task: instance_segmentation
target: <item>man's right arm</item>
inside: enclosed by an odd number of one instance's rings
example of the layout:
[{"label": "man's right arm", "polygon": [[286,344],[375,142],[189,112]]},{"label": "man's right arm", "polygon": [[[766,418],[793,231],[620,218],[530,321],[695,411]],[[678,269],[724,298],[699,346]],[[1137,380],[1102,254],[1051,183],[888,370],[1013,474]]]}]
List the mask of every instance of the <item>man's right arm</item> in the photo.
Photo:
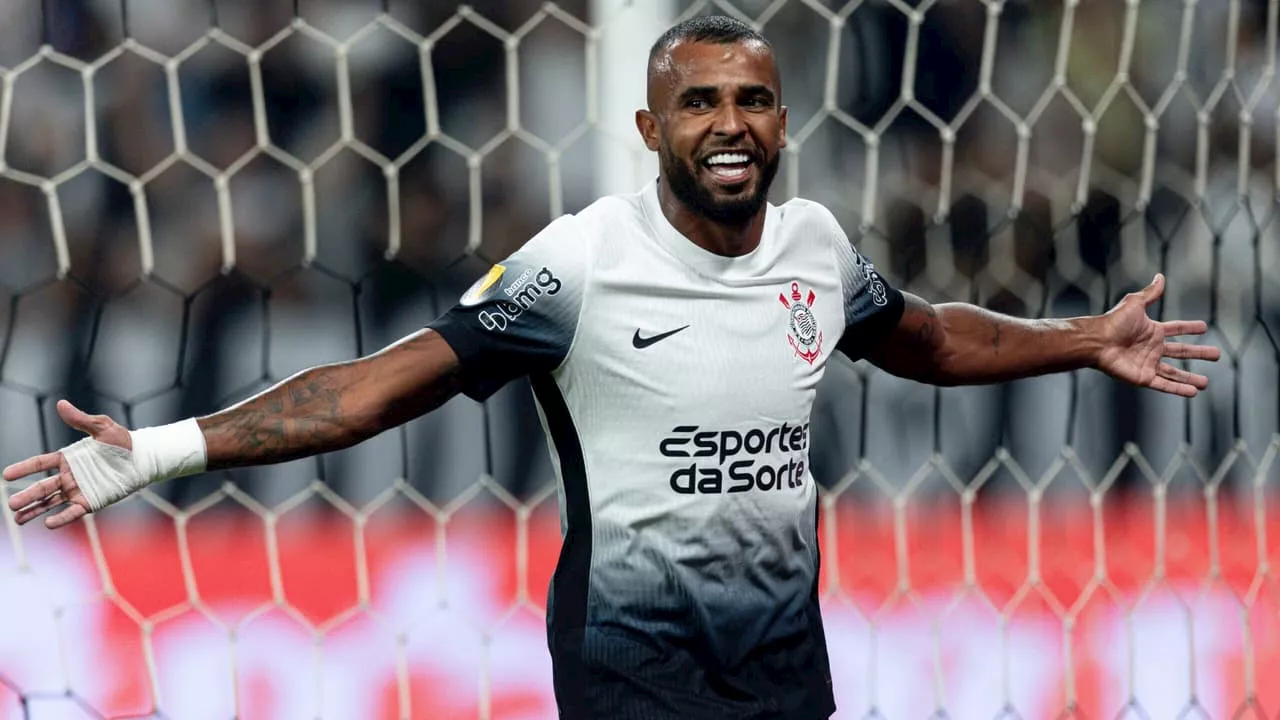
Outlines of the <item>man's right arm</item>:
[{"label": "man's right arm", "polygon": [[356,360],[314,367],[303,371],[254,396],[217,413],[196,419],[205,439],[207,470],[277,463],[346,448],[439,407],[460,391],[459,362],[455,353],[439,334],[429,329],[416,332],[378,352]]},{"label": "man's right arm", "polygon": [[435,409],[460,392],[480,402],[514,378],[536,372],[550,372],[566,359],[577,326],[586,280],[584,237],[570,215],[555,221],[475,284],[456,305],[418,332],[370,356],[356,360],[313,367],[223,411],[162,426],[129,431],[105,416],[89,416],[63,400],[56,408],[62,420],[89,436],[60,450],[29,458],[3,469],[3,478],[11,482],[40,472],[58,471],[9,497],[9,505],[20,525],[65,504],[66,508],[45,519],[48,527],[59,527],[120,500],[150,484],[210,470],[277,463],[343,449]]},{"label": "man's right arm", "polygon": [[215,414],[153,428],[130,431],[108,417],[87,415],[64,400],[56,405],[61,419],[89,436],[63,449],[26,459],[3,469],[3,480],[14,481],[40,472],[57,471],[9,497],[8,506],[20,526],[44,514],[47,528],[62,527],[156,482],[208,470],[276,463],[345,448],[438,407],[460,390],[461,362],[449,344],[434,330],[422,330],[372,355],[357,360],[314,367],[301,372],[236,405]]}]

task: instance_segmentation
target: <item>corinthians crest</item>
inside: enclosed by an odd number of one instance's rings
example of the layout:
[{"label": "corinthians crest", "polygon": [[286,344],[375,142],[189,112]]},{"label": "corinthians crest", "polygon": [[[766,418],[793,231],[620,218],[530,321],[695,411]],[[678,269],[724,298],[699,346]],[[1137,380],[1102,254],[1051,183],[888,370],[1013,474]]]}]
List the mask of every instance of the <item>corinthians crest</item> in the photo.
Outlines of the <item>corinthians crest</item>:
[{"label": "corinthians crest", "polygon": [[788,341],[797,355],[811,365],[821,353],[823,336],[812,308],[816,296],[811,288],[806,296],[802,296],[798,283],[792,282],[789,295],[780,292],[779,299],[789,312],[789,324]]}]

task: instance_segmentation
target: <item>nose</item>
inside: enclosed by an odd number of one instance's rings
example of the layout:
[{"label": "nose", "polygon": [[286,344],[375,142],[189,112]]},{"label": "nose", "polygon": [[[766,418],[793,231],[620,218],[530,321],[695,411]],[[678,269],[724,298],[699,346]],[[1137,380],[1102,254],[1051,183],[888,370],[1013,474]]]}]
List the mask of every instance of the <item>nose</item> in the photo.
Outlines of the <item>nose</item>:
[{"label": "nose", "polygon": [[740,107],[735,103],[724,103],[718,108],[712,130],[718,136],[736,137],[745,134],[747,126],[744,115]]}]

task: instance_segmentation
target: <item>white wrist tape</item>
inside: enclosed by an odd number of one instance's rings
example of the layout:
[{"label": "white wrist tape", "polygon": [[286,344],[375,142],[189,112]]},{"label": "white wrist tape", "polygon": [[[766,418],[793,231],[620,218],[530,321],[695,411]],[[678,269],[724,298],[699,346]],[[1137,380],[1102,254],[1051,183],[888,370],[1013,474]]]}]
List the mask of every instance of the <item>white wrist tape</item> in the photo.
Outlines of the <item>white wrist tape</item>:
[{"label": "white wrist tape", "polygon": [[193,417],[177,423],[131,431],[132,451],[89,438],[85,438],[63,449],[63,454],[71,468],[77,484],[94,512],[154,483],[201,472],[206,468],[206,450],[203,434]]}]

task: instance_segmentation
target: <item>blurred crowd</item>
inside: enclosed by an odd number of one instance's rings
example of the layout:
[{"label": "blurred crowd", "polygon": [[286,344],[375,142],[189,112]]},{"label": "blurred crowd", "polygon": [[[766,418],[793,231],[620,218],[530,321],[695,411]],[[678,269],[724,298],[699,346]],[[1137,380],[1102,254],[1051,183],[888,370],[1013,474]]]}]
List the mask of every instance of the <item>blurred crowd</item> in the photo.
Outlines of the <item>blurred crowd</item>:
[{"label": "blurred crowd", "polygon": [[[267,44],[296,19],[341,42],[374,20],[382,4],[349,0],[10,0],[0,5],[0,67],[13,73],[0,122],[0,293],[0,464],[74,439],[51,414],[60,396],[138,426],[211,412],[314,363],[352,358],[401,337],[444,310],[472,280],[562,212],[579,210],[602,193],[599,157],[609,142],[635,148],[632,127],[587,128],[587,61],[581,32],[549,16],[518,43],[513,97],[505,46],[482,23],[513,33],[544,8],[534,0],[471,0],[481,24],[465,19],[437,38],[429,55],[383,25],[343,49],[350,79],[348,104],[341,95],[335,47],[296,28],[263,54],[257,79],[241,49]],[[1280,418],[1277,360],[1276,115],[1274,24],[1261,0],[1200,2],[1184,24],[1184,3],[1148,0],[1127,20],[1124,1],[1084,0],[1068,17],[1060,0],[1006,0],[992,35],[986,2],[940,0],[914,29],[903,8],[921,3],[867,0],[831,34],[835,0],[737,1],[778,47],[792,141],[773,196],[779,202],[796,193],[828,204],[866,255],[895,283],[935,301],[964,300],[1020,315],[1096,314],[1164,270],[1171,292],[1155,313],[1212,322],[1210,340],[1227,348],[1207,394],[1190,402],[1118,386],[1095,372],[944,392],[896,380],[863,364],[832,362],[814,416],[813,470],[820,483],[833,487],[862,467],[848,497],[881,499],[907,484],[936,452],[961,482],[971,481],[1002,446],[1028,476],[999,470],[989,480],[993,493],[1025,492],[1069,446],[1095,484],[1133,442],[1158,473],[1184,455],[1174,490],[1196,493],[1241,440],[1244,452],[1224,477],[1244,497]],[[440,503],[460,495],[485,473],[519,499],[541,492],[553,477],[528,385],[517,381],[483,406],[462,398],[400,430],[330,457],[162,486],[157,492],[180,507],[198,501],[227,479],[271,507],[320,478],[353,506],[363,506],[399,478]],[[396,1],[387,8],[399,25],[424,38],[456,18],[457,3]],[[602,31],[601,46],[627,30],[627,20],[592,17],[606,2],[563,0],[560,10]],[[1035,117],[1026,145],[997,102],[969,103],[980,85],[988,62],[992,93],[1010,114]],[[1137,463],[1119,473],[1114,494],[1152,492]],[[1081,493],[1082,480],[1070,469],[1053,481],[1049,492]],[[914,492],[947,497],[946,473],[933,473]],[[523,132],[486,147],[508,128],[509,102],[517,106]],[[431,113],[452,141],[421,144]],[[154,250],[154,274],[144,280],[140,233]],[[182,59],[172,81],[148,51]],[[70,274],[59,280],[58,235],[65,236]],[[964,116],[951,148],[936,128]],[[125,52],[87,74],[78,67],[120,48]],[[1107,102],[1090,137],[1080,116]],[[913,105],[901,107],[903,76],[911,74]],[[361,150],[338,142],[348,119]],[[225,35],[188,52],[215,24]],[[278,152],[253,152],[263,129]],[[834,36],[840,45],[829,77],[826,47]],[[382,166],[405,158],[392,186]],[[1148,148],[1146,122],[1158,114],[1159,130]],[[616,13],[640,12],[643,3],[616,2]],[[58,54],[28,65],[45,43]],[[477,175],[465,155],[484,148]],[[1067,92],[1045,94],[1061,72]],[[48,195],[32,178],[58,180]],[[466,250],[479,219],[478,250]],[[879,142],[874,166],[865,138]],[[129,51],[126,36],[150,50]],[[550,173],[547,146],[559,151]]]}]

